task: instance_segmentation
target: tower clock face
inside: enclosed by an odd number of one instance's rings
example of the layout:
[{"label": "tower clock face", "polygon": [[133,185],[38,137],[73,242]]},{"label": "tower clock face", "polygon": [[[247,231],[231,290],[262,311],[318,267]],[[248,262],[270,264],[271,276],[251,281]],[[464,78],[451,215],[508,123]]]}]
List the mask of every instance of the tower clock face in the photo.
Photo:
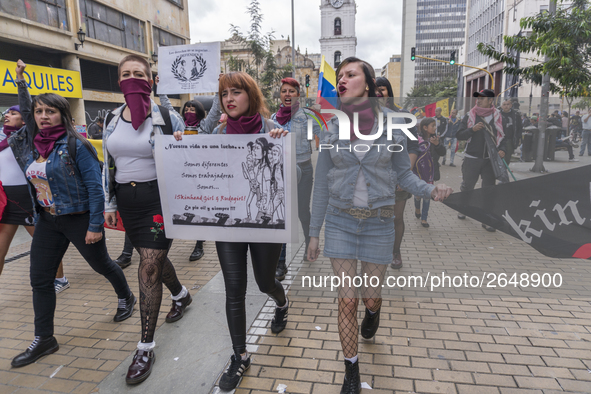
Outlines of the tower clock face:
[{"label": "tower clock face", "polygon": [[343,4],[343,0],[330,0],[331,5],[336,8],[338,8],[342,6]]}]

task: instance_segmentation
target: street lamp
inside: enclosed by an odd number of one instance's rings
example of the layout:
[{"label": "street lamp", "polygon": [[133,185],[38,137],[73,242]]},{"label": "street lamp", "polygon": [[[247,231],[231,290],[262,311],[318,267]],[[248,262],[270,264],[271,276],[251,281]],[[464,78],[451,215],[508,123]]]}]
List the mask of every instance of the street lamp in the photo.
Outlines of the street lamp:
[{"label": "street lamp", "polygon": [[80,28],[78,32],[77,33],[78,40],[80,41],[80,44],[75,43],[75,50],[78,50],[79,47],[82,47],[85,40],[86,33]]}]

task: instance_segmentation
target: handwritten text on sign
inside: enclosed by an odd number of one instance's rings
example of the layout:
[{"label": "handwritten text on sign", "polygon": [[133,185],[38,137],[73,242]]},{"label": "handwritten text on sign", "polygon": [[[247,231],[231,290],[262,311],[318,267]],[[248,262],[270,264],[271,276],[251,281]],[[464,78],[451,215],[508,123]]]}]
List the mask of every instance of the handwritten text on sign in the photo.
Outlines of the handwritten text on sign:
[{"label": "handwritten text on sign", "polygon": [[298,209],[291,192],[297,189],[289,185],[296,179],[290,137],[274,139],[265,134],[251,135],[186,135],[181,142],[169,136],[158,136],[156,143],[156,159],[160,192],[162,200],[166,236],[170,238],[247,242],[292,242],[292,227],[298,225],[292,220],[293,208]]}]

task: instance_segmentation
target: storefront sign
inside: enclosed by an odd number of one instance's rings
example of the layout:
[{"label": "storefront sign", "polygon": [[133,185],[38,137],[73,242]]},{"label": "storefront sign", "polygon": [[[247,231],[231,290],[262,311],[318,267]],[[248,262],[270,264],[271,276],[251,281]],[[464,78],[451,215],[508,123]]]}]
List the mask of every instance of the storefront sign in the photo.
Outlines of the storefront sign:
[{"label": "storefront sign", "polygon": [[[82,89],[80,73],[76,71],[31,65],[27,65],[24,76],[29,88],[29,92],[33,96],[45,93],[54,93],[64,97],[77,98],[82,98]],[[16,79],[16,69],[17,63],[3,60],[0,60],[0,76],[1,80],[0,87],[0,93],[11,94],[18,94]]]}]

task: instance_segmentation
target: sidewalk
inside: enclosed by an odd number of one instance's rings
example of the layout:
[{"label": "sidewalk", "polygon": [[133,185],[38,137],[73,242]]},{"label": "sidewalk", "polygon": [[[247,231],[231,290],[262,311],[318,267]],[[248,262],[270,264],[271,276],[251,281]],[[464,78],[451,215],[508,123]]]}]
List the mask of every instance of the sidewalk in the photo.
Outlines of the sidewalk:
[{"label": "sidewalk", "polygon": [[[577,286],[586,290],[591,282],[591,270],[585,261],[548,259],[518,240],[499,232],[489,233],[472,219],[458,220],[454,211],[438,203],[432,203],[429,218],[430,228],[424,229],[414,215],[414,204],[409,199],[405,214],[406,232],[402,247],[404,267],[397,271],[388,268],[388,275],[426,274],[443,264],[447,272],[519,272],[533,267],[545,272],[560,272],[572,286],[552,292],[538,289],[530,294],[494,289],[489,291],[444,293],[409,289],[385,292],[380,328],[372,341],[359,340],[361,379],[374,389],[371,393],[464,393],[543,394],[571,392],[591,393],[591,303],[577,295]],[[104,393],[136,391],[162,394],[159,376],[174,375],[179,367],[164,350],[157,354],[154,376],[137,387],[125,387],[122,374],[137,343],[139,330],[139,309],[124,323],[111,322],[116,306],[115,297],[109,284],[90,269],[72,247],[65,258],[65,271],[73,287],[58,295],[56,318],[56,336],[61,347],[58,352],[21,369],[10,369],[10,360],[29,345],[33,337],[31,294],[28,277],[28,256],[8,263],[0,277],[0,393]],[[339,393],[343,378],[343,357],[338,336],[335,294],[306,291],[294,283],[288,295],[291,304],[288,327],[277,336],[269,331],[274,304],[258,294],[258,289],[250,284],[247,301],[252,319],[248,339],[254,362],[235,393],[276,393],[279,383],[287,386],[286,393]],[[219,292],[219,268],[213,242],[205,242],[206,256],[198,262],[187,261],[195,243],[175,240],[170,255],[181,281],[196,299],[180,322],[157,329],[157,347],[177,342],[189,354],[201,354],[208,342],[217,343],[196,325],[205,300]],[[171,393],[218,393],[217,380],[230,354],[229,342],[217,350],[217,372],[202,377],[204,385],[163,386]],[[322,257],[315,263],[302,262],[303,250],[294,248],[294,256],[284,286],[298,280],[297,271],[331,275],[329,260]],[[557,152],[557,161],[545,164],[547,170],[556,171],[591,164],[591,157],[581,157],[579,163],[568,163],[565,152]],[[459,191],[461,157],[456,157],[456,168],[442,166],[442,181]],[[215,327],[221,337],[227,334],[223,301],[206,306],[215,316]],[[188,382],[211,362],[201,359],[182,364]],[[122,247],[123,239],[121,232],[107,231],[109,249],[115,258]],[[528,171],[534,163],[515,163],[511,165],[518,180],[537,175]],[[137,294],[137,255],[125,272],[133,291]],[[165,290],[159,322],[163,322],[171,301]],[[8,258],[28,248],[27,243],[11,248]],[[180,330],[192,333],[190,337],[178,337]],[[118,380],[119,386],[109,386]]]}]

